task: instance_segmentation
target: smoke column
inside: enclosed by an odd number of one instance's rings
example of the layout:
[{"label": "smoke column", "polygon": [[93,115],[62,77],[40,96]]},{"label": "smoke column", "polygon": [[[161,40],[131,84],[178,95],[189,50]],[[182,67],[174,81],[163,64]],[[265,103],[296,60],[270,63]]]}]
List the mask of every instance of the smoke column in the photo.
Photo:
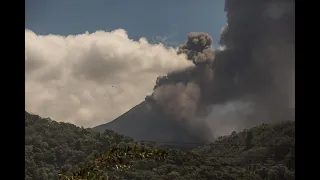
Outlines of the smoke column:
[{"label": "smoke column", "polygon": [[194,62],[195,66],[181,71],[171,73],[166,76],[158,78],[152,97],[165,113],[187,124],[189,129],[193,132],[199,131],[198,127],[209,125],[211,129],[211,134],[220,135],[233,130],[237,130],[264,122],[271,122],[291,119],[294,106],[294,93],[295,27],[294,19],[295,9],[294,1],[231,0],[225,0],[225,8],[227,15],[227,26],[223,28],[220,41],[221,49],[213,49],[213,39],[206,33],[190,33],[186,42],[179,47],[178,53],[186,54],[188,59]]}]

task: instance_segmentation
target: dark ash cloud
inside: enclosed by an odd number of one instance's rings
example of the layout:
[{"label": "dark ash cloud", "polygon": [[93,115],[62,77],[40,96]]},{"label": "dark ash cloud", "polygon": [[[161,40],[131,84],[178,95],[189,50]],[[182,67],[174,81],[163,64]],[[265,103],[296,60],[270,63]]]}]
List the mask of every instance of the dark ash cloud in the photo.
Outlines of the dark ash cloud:
[{"label": "dark ash cloud", "polygon": [[152,97],[162,108],[168,114],[190,125],[190,129],[197,123],[210,125],[213,134],[225,134],[224,130],[237,130],[263,122],[271,122],[292,119],[294,106],[295,38],[295,23],[294,19],[295,9],[295,1],[263,1],[249,0],[245,1],[235,0],[226,0],[227,25],[222,31],[220,42],[222,48],[214,49],[212,37],[205,33],[190,33],[186,42],[179,47],[178,53],[186,54],[189,59],[197,66],[181,71],[171,73],[166,76],[158,78]]}]

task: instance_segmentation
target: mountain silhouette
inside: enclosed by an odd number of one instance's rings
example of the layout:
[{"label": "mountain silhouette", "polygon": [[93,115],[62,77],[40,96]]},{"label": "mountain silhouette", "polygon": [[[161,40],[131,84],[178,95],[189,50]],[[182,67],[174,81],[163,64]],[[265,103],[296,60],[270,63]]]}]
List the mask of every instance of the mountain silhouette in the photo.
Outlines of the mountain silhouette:
[{"label": "mountain silhouette", "polygon": [[102,132],[108,129],[112,130],[120,134],[131,137],[135,140],[140,141],[148,141],[163,142],[163,144],[167,144],[169,142],[175,142],[183,144],[192,142],[197,143],[201,143],[206,141],[204,136],[190,132],[187,128],[183,122],[175,120],[165,115],[158,105],[154,101],[150,100],[146,100],[131,109],[127,112],[112,121],[111,122],[94,127],[93,130],[100,132]]}]

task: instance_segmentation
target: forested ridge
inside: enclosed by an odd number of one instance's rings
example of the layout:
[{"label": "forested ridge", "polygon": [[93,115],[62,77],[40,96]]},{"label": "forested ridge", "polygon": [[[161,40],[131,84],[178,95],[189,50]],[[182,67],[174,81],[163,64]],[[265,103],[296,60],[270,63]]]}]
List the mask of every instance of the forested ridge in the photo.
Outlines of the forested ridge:
[{"label": "forested ridge", "polygon": [[174,180],[204,180],[208,179],[233,180],[258,180],[262,179],[275,180],[290,180],[295,179],[295,122],[287,121],[271,124],[264,124],[239,132],[233,132],[227,136],[219,137],[215,142],[201,145],[191,150],[178,148],[178,144],[173,148],[160,148],[151,143],[135,143],[132,139],[107,130],[103,133],[94,132],[93,130],[80,127],[68,123],[58,122],[25,112],[25,179],[45,180],[50,179],[116,179]]},{"label": "forested ridge", "polygon": [[132,142],[132,139],[119,135],[112,131],[106,131],[103,133],[98,133],[69,123],[57,122],[47,118],[42,118],[39,116],[25,112],[25,179],[35,179],[39,180],[54,179],[58,179],[58,173],[61,169],[68,171],[72,166],[81,167],[85,164],[90,156],[107,151],[108,148],[121,142]]}]

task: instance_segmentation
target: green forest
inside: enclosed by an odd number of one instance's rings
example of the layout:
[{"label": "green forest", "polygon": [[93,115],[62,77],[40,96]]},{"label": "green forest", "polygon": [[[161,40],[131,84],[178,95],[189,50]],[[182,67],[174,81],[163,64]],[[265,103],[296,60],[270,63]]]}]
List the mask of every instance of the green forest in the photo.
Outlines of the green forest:
[{"label": "green forest", "polygon": [[103,133],[99,133],[87,128],[79,127],[69,123],[57,122],[48,118],[43,118],[25,111],[25,180],[84,179],[154,180],[272,180],[295,180],[295,121],[287,121],[271,124],[264,124],[238,132],[232,132],[227,136],[220,137],[214,142],[196,146],[192,149],[182,149],[177,145],[173,147],[159,147],[156,143],[148,142],[134,142],[131,138],[120,135],[108,129]]}]

